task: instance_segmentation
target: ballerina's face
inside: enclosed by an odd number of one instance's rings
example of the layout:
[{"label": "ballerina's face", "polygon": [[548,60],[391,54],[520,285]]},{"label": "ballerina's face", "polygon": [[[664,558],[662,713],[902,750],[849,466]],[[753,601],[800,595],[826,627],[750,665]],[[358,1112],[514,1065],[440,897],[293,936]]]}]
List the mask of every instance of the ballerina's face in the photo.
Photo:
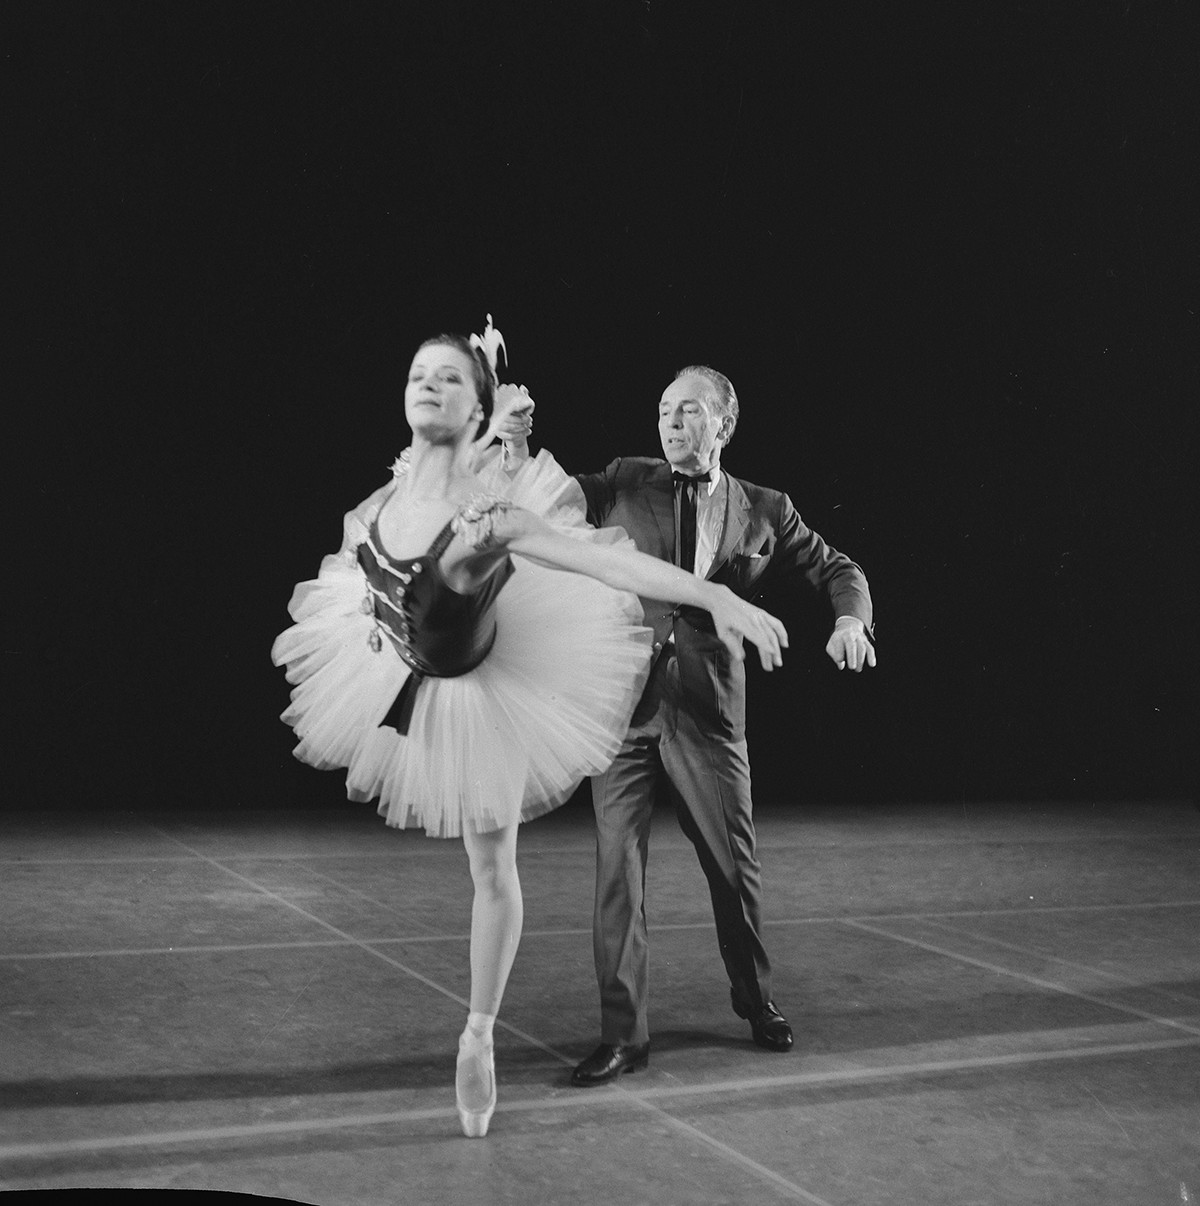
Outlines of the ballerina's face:
[{"label": "ballerina's face", "polygon": [[405,390],[405,408],[406,418],[413,430],[432,436],[461,431],[469,422],[483,419],[483,409],[479,401],[472,363],[464,353],[451,345],[433,344],[419,349],[410,367]]}]

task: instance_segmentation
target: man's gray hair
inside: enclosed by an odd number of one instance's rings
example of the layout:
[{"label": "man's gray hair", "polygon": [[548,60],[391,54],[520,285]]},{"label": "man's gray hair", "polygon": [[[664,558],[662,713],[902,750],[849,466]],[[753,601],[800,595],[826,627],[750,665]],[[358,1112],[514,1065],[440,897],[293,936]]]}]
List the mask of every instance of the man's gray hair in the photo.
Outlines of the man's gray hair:
[{"label": "man's gray hair", "polygon": [[680,369],[675,376],[675,381],[686,375],[700,375],[710,384],[713,390],[718,413],[722,418],[727,416],[732,420],[728,436],[723,443],[727,445],[732,437],[739,415],[739,405],[735,390],[729,378],[711,367],[703,365],[692,365]]}]

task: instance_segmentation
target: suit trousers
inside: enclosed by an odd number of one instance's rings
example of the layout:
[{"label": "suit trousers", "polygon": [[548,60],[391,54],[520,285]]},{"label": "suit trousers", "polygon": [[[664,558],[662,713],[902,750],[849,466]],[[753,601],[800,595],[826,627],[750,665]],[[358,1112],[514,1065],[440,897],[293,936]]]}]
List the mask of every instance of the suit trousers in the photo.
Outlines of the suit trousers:
[{"label": "suit trousers", "polygon": [[756,855],[747,742],[705,729],[694,718],[681,692],[678,662],[670,645],[657,662],[622,749],[608,770],[591,781],[597,828],[597,867],[593,938],[602,1014],[601,1042],[620,1046],[648,1041],[649,950],[644,895],[651,818],[657,791],[664,782],[684,833],[694,845],[709,886],[720,951],[734,994],[750,1008],[770,1001],[770,964],[761,939],[761,869]]}]

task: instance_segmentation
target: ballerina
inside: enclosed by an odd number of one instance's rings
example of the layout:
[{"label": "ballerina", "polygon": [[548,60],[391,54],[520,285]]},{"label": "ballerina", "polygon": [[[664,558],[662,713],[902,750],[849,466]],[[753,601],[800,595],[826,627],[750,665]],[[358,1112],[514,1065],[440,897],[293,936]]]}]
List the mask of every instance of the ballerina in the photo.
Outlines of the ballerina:
[{"label": "ballerina", "polygon": [[523,908],[516,863],[517,826],[562,804],[584,778],[605,769],[617,752],[649,669],[651,632],[642,625],[638,594],[708,610],[718,635],[736,658],[750,639],[767,671],[781,664],[787,634],[780,621],[721,587],[638,551],[618,528],[599,531],[586,524],[574,484],[546,451],[510,470],[502,454],[487,446],[494,435],[529,427],[532,402],[523,388],[500,387],[494,370],[500,339],[489,318],[484,338],[440,334],[419,345],[410,368],[403,401],[413,443],[393,468],[394,477],[345,518],[343,549],[325,559],[317,579],[298,585],[288,608],[295,623],[277,638],[271,655],[293,685],[291,706],[282,715],[299,737],[295,756],[321,769],[345,767],[350,799],[374,800],[390,826],[421,826],[431,836],[463,839],[473,883],[470,1004],[456,1066],[456,1106],[465,1136],[485,1136],[496,1104],[493,1029],[520,938]]}]

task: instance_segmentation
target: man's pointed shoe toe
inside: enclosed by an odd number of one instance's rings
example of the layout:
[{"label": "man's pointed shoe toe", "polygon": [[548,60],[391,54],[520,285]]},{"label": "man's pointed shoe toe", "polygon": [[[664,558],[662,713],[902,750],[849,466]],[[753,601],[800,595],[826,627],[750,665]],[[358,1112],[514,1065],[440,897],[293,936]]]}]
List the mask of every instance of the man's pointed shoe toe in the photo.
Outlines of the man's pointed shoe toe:
[{"label": "man's pointed shoe toe", "polygon": [[571,1084],[584,1087],[605,1083],[627,1072],[635,1072],[648,1066],[649,1042],[635,1045],[621,1045],[601,1044],[573,1070]]},{"label": "man's pointed shoe toe", "polygon": [[790,1025],[771,1000],[758,1009],[746,1006],[735,995],[731,994],[733,1009],[737,1015],[749,1021],[753,1040],[760,1047],[773,1052],[780,1053],[789,1051],[794,1045],[794,1038]]}]

